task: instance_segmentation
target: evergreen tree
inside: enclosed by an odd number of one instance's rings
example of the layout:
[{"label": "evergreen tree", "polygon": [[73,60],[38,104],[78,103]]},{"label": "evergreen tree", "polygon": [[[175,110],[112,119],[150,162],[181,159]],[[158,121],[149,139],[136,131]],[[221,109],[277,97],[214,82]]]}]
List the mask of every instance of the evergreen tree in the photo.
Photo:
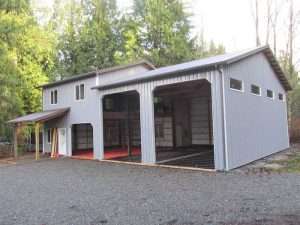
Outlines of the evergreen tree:
[{"label": "evergreen tree", "polygon": [[133,17],[136,22],[137,20],[138,31],[134,34],[140,37],[134,39],[141,39],[141,46],[144,50],[142,53],[144,57],[150,59],[155,65],[160,66],[178,63],[181,62],[186,61],[192,58],[194,54],[193,50],[194,40],[191,36],[191,26],[189,20],[190,15],[185,12],[182,2],[178,0],[171,0],[167,1],[161,0],[134,0]]},{"label": "evergreen tree", "polygon": [[24,11],[21,7],[16,10],[10,6],[0,10],[0,62],[0,104],[1,108],[0,115],[0,136],[7,134],[8,128],[6,123],[4,122],[16,115],[33,112],[41,109],[41,90],[37,87],[47,81],[53,69],[54,61],[55,41],[53,35],[43,28],[39,26],[35,19],[28,9],[26,4]]},{"label": "evergreen tree", "polygon": [[112,66],[116,64],[115,59],[115,54],[119,47],[118,40],[119,40],[117,31],[116,26],[118,22],[117,14],[118,14],[116,3],[114,0],[89,0],[85,2],[88,7],[85,8],[85,12],[89,12],[86,16],[87,19],[84,24],[80,33],[79,43],[80,51],[79,58],[82,63],[81,71],[87,71],[92,68],[96,68],[100,69]]}]

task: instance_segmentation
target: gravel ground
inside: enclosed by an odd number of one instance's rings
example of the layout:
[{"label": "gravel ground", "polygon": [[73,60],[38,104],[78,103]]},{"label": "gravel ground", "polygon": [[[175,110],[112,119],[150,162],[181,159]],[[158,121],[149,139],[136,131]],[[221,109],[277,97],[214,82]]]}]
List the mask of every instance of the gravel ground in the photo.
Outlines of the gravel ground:
[{"label": "gravel ground", "polygon": [[13,165],[0,166],[0,224],[35,224],[39,225],[58,224],[78,224],[89,225],[104,224],[121,225],[126,224],[149,225],[185,225],[208,224],[225,225],[223,224],[269,225],[300,224],[300,174],[282,174],[277,173],[247,174],[235,171],[228,173],[208,173],[175,169],[122,165],[110,163],[69,159],[59,159]]}]

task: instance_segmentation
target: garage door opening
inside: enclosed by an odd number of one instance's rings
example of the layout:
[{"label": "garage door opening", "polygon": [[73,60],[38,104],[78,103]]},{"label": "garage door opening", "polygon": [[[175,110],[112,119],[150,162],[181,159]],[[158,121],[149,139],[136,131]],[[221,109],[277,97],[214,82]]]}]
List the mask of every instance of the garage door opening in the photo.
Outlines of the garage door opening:
[{"label": "garage door opening", "polygon": [[104,135],[104,159],[109,160],[125,161],[136,162],[141,162],[141,153],[140,116],[140,109],[139,94],[135,91],[131,91],[129,92],[121,93],[109,95],[105,96],[103,100],[103,113]]},{"label": "garage door opening", "polygon": [[86,123],[84,124],[73,124],[72,127],[72,157],[84,159],[93,159],[93,128],[91,124]]},{"label": "garage door opening", "polygon": [[155,125],[156,155],[156,160],[158,164],[194,167],[209,169],[214,169],[214,158],[212,121],[211,98],[211,86],[209,82],[204,79],[199,81],[194,81],[177,84],[168,85],[156,88],[154,92]]}]

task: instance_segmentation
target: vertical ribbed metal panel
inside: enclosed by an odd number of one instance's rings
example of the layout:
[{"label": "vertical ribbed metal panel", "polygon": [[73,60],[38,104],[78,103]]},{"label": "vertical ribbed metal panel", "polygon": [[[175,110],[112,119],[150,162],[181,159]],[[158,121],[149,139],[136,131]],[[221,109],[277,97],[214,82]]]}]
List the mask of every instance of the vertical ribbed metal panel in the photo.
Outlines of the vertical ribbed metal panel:
[{"label": "vertical ribbed metal panel", "polygon": [[153,92],[153,84],[151,83],[147,83],[149,84],[144,84],[140,85],[139,91],[140,95],[140,110],[141,132],[141,136],[142,158],[142,162],[145,163],[155,163],[156,159],[155,148],[155,138],[154,119],[154,115]]},{"label": "vertical ribbed metal panel", "polygon": [[225,158],[224,149],[225,151],[224,140],[223,110],[222,97],[222,83],[221,74],[217,71],[215,71],[215,73],[211,75],[211,85],[212,107],[213,129],[214,154],[215,168],[215,169],[220,170],[222,170],[226,169],[225,166]]},{"label": "vertical ribbed metal panel", "polygon": [[[239,62],[226,67],[224,76],[225,80],[226,114],[228,143],[229,169],[235,168],[279,151],[289,147],[287,115],[286,102],[278,100],[278,93],[286,94],[282,86],[271,67],[264,54],[257,54]],[[244,81],[244,91],[241,92],[230,89],[230,77]],[[251,93],[251,83],[260,86],[261,90],[261,97]],[[267,88],[274,91],[274,100],[266,96]]]},{"label": "vertical ribbed metal panel", "polygon": [[[94,159],[98,159],[100,160],[104,158],[104,143],[103,124],[103,97],[102,95],[98,95],[98,97],[95,102],[96,107],[97,105],[96,114],[98,115],[97,120],[92,123],[93,129],[93,136],[94,154]],[[90,115],[85,115],[88,116]]]},{"label": "vertical ribbed metal panel", "polygon": [[144,82],[144,83],[133,84],[125,86],[100,91],[101,95],[105,95],[135,90],[139,92],[140,96],[141,136],[142,154],[142,163],[155,163],[156,158],[155,151],[154,107],[153,100],[153,92],[156,87],[161,86],[195,80],[206,79],[211,83],[213,128],[213,136],[215,147],[215,161],[216,169],[220,170],[224,170],[224,152],[222,118],[222,104],[221,100],[222,95],[221,90],[222,90],[220,77],[215,76],[219,73],[216,71],[209,71],[211,72],[196,73],[166,78],[158,80]]}]

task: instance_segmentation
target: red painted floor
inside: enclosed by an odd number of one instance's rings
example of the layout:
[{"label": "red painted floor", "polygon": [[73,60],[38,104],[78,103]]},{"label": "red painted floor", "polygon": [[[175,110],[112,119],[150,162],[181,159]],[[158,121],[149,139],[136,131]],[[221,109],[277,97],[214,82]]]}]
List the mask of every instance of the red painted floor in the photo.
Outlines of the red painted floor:
[{"label": "red painted floor", "polygon": [[[120,148],[116,149],[108,149],[104,151],[104,159],[108,160],[117,158],[124,157],[128,156],[128,152],[127,148]],[[93,159],[93,150],[77,150],[73,151],[73,158],[82,159],[89,159],[89,160]],[[135,156],[139,155],[141,154],[141,150],[138,148],[133,148],[132,151],[132,155]]]}]

